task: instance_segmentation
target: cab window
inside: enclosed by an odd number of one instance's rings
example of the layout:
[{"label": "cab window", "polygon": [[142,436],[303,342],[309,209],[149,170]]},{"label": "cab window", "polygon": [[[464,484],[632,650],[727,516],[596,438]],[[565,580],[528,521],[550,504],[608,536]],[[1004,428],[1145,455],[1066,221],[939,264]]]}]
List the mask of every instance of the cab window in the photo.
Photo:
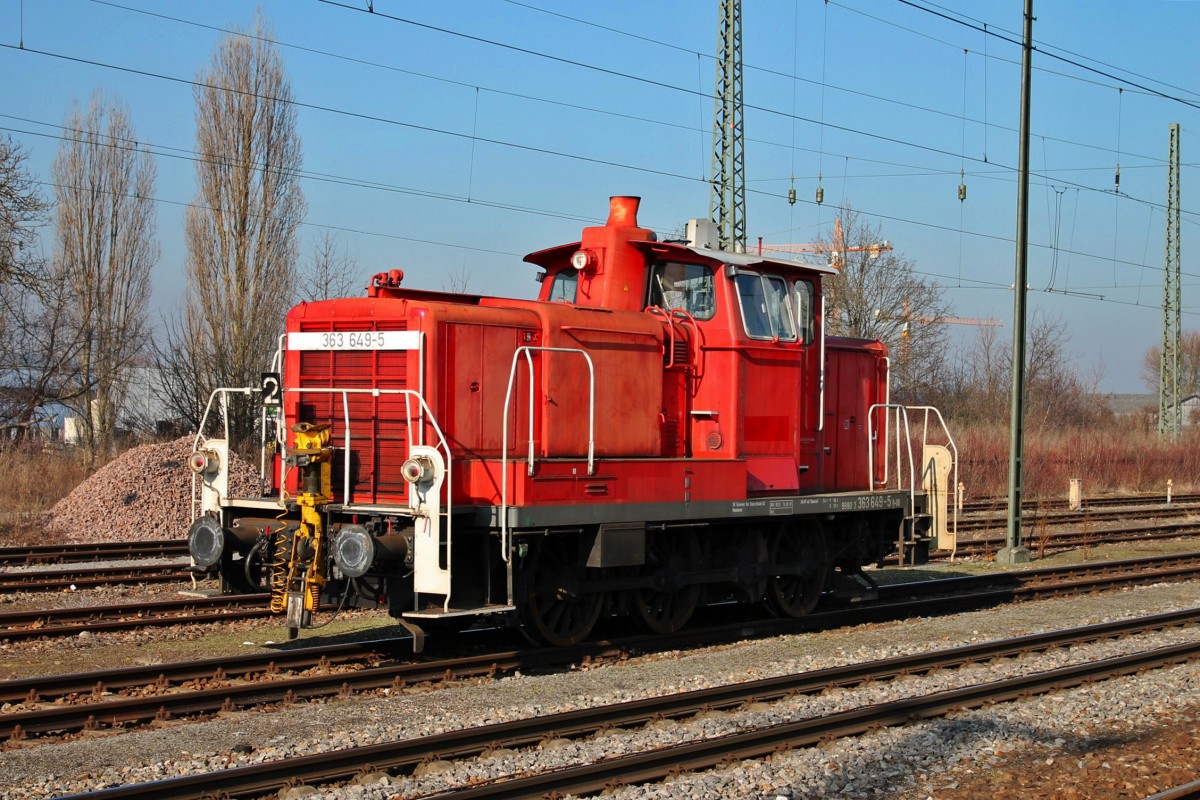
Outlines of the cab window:
[{"label": "cab window", "polygon": [[803,345],[808,345],[814,341],[815,333],[815,324],[814,301],[815,292],[813,283],[809,281],[797,280],[794,285],[793,305],[797,321],[799,337]]},{"label": "cab window", "polygon": [[788,296],[787,284],[782,278],[740,271],[735,278],[744,327],[749,338],[788,341],[796,341],[796,331]]},{"label": "cab window", "polygon": [[713,298],[714,277],[710,268],[703,265],[674,262],[658,262],[651,268],[648,305],[668,310],[683,310],[696,319],[707,320],[713,317],[715,309]]},{"label": "cab window", "polygon": [[553,275],[548,299],[553,302],[575,303],[578,289],[578,272],[570,268],[558,272]]}]

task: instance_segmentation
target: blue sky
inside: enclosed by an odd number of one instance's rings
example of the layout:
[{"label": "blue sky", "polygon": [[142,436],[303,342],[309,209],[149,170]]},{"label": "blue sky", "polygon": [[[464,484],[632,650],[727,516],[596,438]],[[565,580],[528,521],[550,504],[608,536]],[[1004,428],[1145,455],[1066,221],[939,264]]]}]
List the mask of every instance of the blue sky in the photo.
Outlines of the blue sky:
[{"label": "blue sky", "polygon": [[[193,79],[229,25],[250,26],[259,6],[275,31],[295,95],[305,155],[307,223],[301,231],[306,255],[325,230],[334,230],[356,262],[361,283],[378,270],[401,267],[415,288],[444,288],[463,270],[473,292],[530,297],[536,270],[519,259],[527,252],[576,239],[580,227],[604,219],[610,194],[642,195],[641,222],[666,234],[707,213],[718,1],[672,0],[588,4],[506,0],[432,2],[366,1],[269,0],[261,3],[187,0],[0,0],[0,127],[27,148],[35,177],[48,181],[62,120],[73,99],[84,105],[97,88],[127,104],[139,137],[157,155],[161,259],[154,276],[155,313],[171,314],[183,288],[183,204],[195,199]],[[1022,1],[745,0],[743,7],[749,236],[772,244],[826,238],[838,204],[853,205],[923,275],[940,283],[956,315],[1011,321],[1014,248]],[[1200,328],[1195,247],[1200,230],[1189,197],[1200,147],[1200,56],[1193,40],[1200,29],[1200,3],[1193,0],[1037,0],[1032,114],[1029,307],[1065,323],[1078,367],[1108,392],[1143,391],[1139,372],[1145,351],[1160,341],[1168,127],[1181,124],[1184,328]],[[977,329],[960,328],[953,338],[968,341]],[[969,197],[957,200],[962,170]],[[813,202],[819,174],[825,203]],[[1118,162],[1121,194],[1112,191]]]}]

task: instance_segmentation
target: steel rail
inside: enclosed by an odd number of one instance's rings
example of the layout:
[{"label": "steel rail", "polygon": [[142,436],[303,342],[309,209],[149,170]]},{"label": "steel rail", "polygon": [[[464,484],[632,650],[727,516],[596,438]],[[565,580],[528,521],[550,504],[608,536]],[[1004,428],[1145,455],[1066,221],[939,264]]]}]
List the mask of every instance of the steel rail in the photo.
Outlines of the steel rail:
[{"label": "steel rail", "polygon": [[[946,612],[946,596],[955,596],[954,611],[981,608],[1019,600],[1178,577],[1194,576],[1200,564],[1180,565],[1178,557],[1169,557],[1167,569],[1146,573],[1147,559],[1028,572],[1015,585],[998,585],[991,579],[1011,576],[972,576],[881,588],[885,602],[814,615],[800,620],[767,620],[685,632],[668,637],[643,636],[566,648],[495,652],[428,663],[402,663],[328,675],[331,666],[369,660],[403,645],[395,639],[283,652],[0,682],[0,702],[25,705],[68,697],[71,702],[13,710],[0,716],[0,738],[77,731],[282,702],[286,703],[438,679],[445,680],[620,656],[628,653],[707,645],[754,636],[767,636]],[[155,695],[112,698],[105,691],[156,686]],[[165,691],[186,681],[221,684],[182,692]],[[279,674],[285,670],[298,671],[315,667],[327,674],[289,678]],[[901,599],[915,594],[925,599]],[[1060,582],[1047,583],[1056,574]]]},{"label": "steel rail", "polygon": [[[610,727],[627,727],[661,719],[679,719],[702,711],[728,709],[742,705],[918,673],[1128,634],[1119,623],[1103,624],[963,646],[952,649],[826,669],[478,727],[419,738],[352,748],[87,793],[94,800],[109,800],[151,797],[198,798],[223,792],[232,797],[252,796],[309,781],[336,782],[361,774],[365,770],[408,771],[429,758],[470,758],[493,748],[530,746],[548,737],[585,736]],[[1200,657],[1199,641],[887,703],[824,717],[741,732],[704,741],[513,780],[500,780],[439,795],[454,798],[535,796],[550,791],[588,794],[618,783],[637,783],[660,779],[673,772],[713,768],[729,758],[759,758],[785,747],[801,746],[979,706],[1067,688],[1083,683]],[[1200,609],[1145,617],[1146,631],[1200,621]]]},{"label": "steel rail", "polygon": [[586,794],[614,787],[661,780],[672,775],[714,768],[741,760],[765,758],[780,751],[814,745],[833,739],[859,735],[884,727],[896,727],[998,703],[1058,692],[1085,684],[1200,659],[1200,642],[1192,642],[1019,677],[876,705],[823,717],[739,732],[714,739],[680,745],[526,777],[493,782],[435,795],[446,800],[525,798],[547,792]]},{"label": "steel rail", "polygon": [[188,555],[187,541],[176,539],[138,542],[113,542],[0,547],[0,565],[19,565],[33,563],[57,563],[77,561],[113,560]]},{"label": "steel rail", "polygon": [[75,635],[83,631],[109,631],[200,622],[227,621],[237,619],[251,619],[269,616],[266,594],[250,594],[154,601],[132,601],[128,604],[77,607],[73,608],[9,612],[0,614],[0,641],[13,641],[44,637]]},{"label": "steel rail", "polygon": [[[1028,538],[1033,550],[1057,551],[1093,547],[1100,544],[1133,543],[1179,539],[1200,534],[1200,522],[1175,523],[1170,526],[1147,526],[1109,530],[1048,532],[1044,538],[1036,534]],[[959,539],[955,553],[958,557],[982,555],[996,552],[1005,540],[1002,534]],[[951,552],[946,550],[931,550],[930,558],[940,558]]]},{"label": "steel rail", "polygon": [[0,572],[0,593],[44,591],[55,591],[69,588],[73,589],[129,584],[171,583],[190,580],[195,576],[184,563],[146,564],[133,566],[77,567],[48,570],[36,570],[17,572]]},{"label": "steel rail", "polygon": [[[1104,495],[1087,498],[1084,507],[1091,508],[1133,506],[1173,506],[1177,504],[1200,503],[1200,493],[1192,492],[1173,493],[1169,505],[1165,493],[1150,493],[1130,495]],[[993,512],[1002,512],[1007,506],[1007,497],[994,497],[963,503],[962,513]],[[1055,498],[1051,499],[1025,499],[1022,504],[1023,509],[1029,510],[1066,508],[1069,504],[1066,499]]]},{"label": "steel rail", "polygon": [[[77,634],[84,630],[95,632],[181,624],[261,618],[271,616],[266,604],[267,595],[261,593],[159,601],[62,609],[23,611],[0,614],[0,641],[14,641]],[[1150,557],[1119,562],[1104,562],[1074,567],[1060,567],[931,581],[920,584],[905,584],[910,592],[915,591],[910,587],[929,584],[919,592],[928,593],[936,588],[974,591],[991,584],[1015,587],[1027,584],[1043,575],[1050,578],[1072,569],[1093,572],[1101,564],[1107,564],[1109,569],[1150,570],[1140,581],[1187,578],[1195,574],[1195,565],[1200,564],[1200,553]],[[1139,582],[1131,577],[1127,582]]]},{"label": "steel rail", "polygon": [[[1089,525],[1097,523],[1120,522],[1135,517],[1140,520],[1150,517],[1159,520],[1169,520],[1173,519],[1194,520],[1199,509],[1195,506],[1173,506],[1151,509],[1139,508],[1097,511],[1090,510],[1041,513],[1031,512],[1023,516],[1031,529],[1043,525],[1048,527],[1059,528],[1071,525]],[[988,531],[1003,527],[1004,519],[998,516],[978,516],[966,518],[960,517],[958,527],[961,536],[962,532]],[[1146,524],[1142,529],[1154,527]]]},{"label": "steel rail", "polygon": [[1198,780],[1163,791],[1147,797],[1145,800],[1194,800],[1200,797],[1200,780]]}]

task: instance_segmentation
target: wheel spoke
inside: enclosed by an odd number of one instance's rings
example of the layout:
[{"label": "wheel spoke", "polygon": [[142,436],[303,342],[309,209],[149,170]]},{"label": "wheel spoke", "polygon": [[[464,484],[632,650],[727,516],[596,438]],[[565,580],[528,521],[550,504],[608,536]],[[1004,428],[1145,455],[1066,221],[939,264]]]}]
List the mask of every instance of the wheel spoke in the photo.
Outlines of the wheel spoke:
[{"label": "wheel spoke", "polygon": [[697,585],[682,585],[677,581],[680,574],[698,566],[700,559],[700,548],[695,534],[690,531],[660,531],[652,534],[647,546],[645,572],[649,577],[662,579],[665,588],[650,587],[632,591],[630,598],[630,607],[635,618],[651,632],[663,634],[677,631],[687,623],[698,605],[702,588]]},{"label": "wheel spoke", "polygon": [[584,640],[590,633],[602,611],[604,598],[602,593],[585,591],[586,568],[572,558],[574,540],[566,536],[548,536],[531,544],[531,552],[522,564],[519,574],[518,609],[526,634],[539,643],[561,646],[568,646]]},{"label": "wheel spoke", "polygon": [[803,529],[792,523],[786,523],[778,528],[772,536],[771,555],[772,563],[782,570],[786,570],[770,579],[768,595],[772,606],[785,616],[801,617],[810,613],[817,604],[824,589],[828,572],[826,543],[823,530],[816,524],[807,526]]}]

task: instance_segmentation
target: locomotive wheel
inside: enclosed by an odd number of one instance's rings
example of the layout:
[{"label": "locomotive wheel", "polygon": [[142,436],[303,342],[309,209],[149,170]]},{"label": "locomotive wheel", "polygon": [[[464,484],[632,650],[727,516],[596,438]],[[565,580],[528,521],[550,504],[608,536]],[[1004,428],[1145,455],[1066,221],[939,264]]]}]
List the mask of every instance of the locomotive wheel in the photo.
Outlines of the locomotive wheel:
[{"label": "locomotive wheel", "polygon": [[740,541],[733,559],[737,569],[736,583],[745,594],[745,601],[756,602],[762,600],[767,589],[768,579],[762,576],[768,560],[768,544],[761,528],[756,525],[744,529],[740,534]]},{"label": "locomotive wheel", "polygon": [[696,568],[700,560],[700,548],[697,536],[690,530],[653,532],[647,541],[645,571],[653,582],[651,587],[636,590],[632,593],[631,606],[635,618],[651,632],[663,634],[673,633],[686,625],[699,603],[703,587],[697,584],[681,585],[675,579],[680,573]]},{"label": "locomotive wheel", "polygon": [[537,642],[554,646],[569,646],[581,642],[590,634],[604,607],[604,594],[600,592],[581,592],[580,588],[585,584],[585,568],[577,556],[578,545],[575,539],[562,535],[549,535],[530,545],[530,552],[521,566],[516,599],[519,613],[525,633]]},{"label": "locomotive wheel", "polygon": [[771,606],[784,616],[798,618],[809,614],[816,606],[826,585],[829,570],[827,549],[824,531],[817,522],[802,530],[796,523],[786,523],[778,528],[772,536],[771,549],[772,564],[792,567],[793,571],[769,578],[768,595]]}]

